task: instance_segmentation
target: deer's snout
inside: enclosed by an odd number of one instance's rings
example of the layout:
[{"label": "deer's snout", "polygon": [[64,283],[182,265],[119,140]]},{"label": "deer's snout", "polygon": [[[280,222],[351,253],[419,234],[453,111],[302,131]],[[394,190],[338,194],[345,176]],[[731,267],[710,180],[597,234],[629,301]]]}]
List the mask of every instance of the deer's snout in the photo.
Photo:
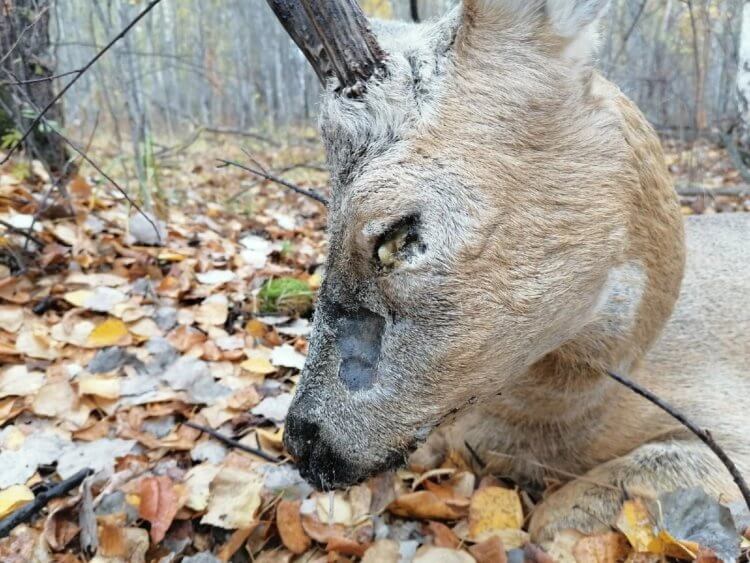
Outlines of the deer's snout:
[{"label": "deer's snout", "polygon": [[359,470],[345,455],[321,437],[321,432],[319,424],[309,419],[298,401],[297,408],[292,408],[287,416],[284,442],[287,450],[294,459],[302,477],[318,490],[329,490],[348,486],[364,479],[367,475]]}]

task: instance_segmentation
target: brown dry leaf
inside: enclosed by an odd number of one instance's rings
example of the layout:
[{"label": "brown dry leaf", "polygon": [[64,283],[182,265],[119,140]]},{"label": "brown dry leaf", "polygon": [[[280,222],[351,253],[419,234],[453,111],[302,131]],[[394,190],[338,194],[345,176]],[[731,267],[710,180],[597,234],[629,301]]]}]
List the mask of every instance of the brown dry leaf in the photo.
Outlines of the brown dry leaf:
[{"label": "brown dry leaf", "polygon": [[494,535],[493,537],[475,545],[470,547],[469,551],[478,563],[507,563],[507,555],[503,544],[500,538]]},{"label": "brown dry leaf", "polygon": [[241,549],[257,525],[256,524],[248,528],[239,529],[234,532],[222,547],[218,550],[218,558],[223,562],[229,561],[237,551]]},{"label": "brown dry leaf", "polygon": [[124,322],[116,318],[110,318],[100,324],[89,334],[87,346],[93,348],[101,348],[115,346],[124,344],[129,334],[127,326]]},{"label": "brown dry leaf", "polygon": [[277,505],[276,514],[276,524],[283,543],[285,547],[295,554],[300,555],[307,551],[310,547],[312,540],[306,533],[302,525],[302,518],[300,513],[301,501],[291,501],[282,499]]},{"label": "brown dry leaf", "polygon": [[0,329],[10,333],[16,333],[22,327],[24,320],[24,310],[21,306],[9,305],[0,305]]},{"label": "brown dry leaf", "polygon": [[305,533],[319,543],[325,544],[333,538],[338,537],[346,537],[347,528],[340,524],[330,524],[321,522],[315,514],[302,514],[302,523]]},{"label": "brown dry leaf", "polygon": [[326,545],[326,551],[331,552],[336,552],[340,554],[357,557],[362,557],[369,546],[369,544],[365,545],[351,539],[340,537],[332,537]]},{"label": "brown dry leaf", "polygon": [[431,491],[418,491],[401,495],[388,506],[388,510],[394,515],[409,518],[432,520],[457,520],[467,515],[466,507],[460,506],[452,506]]},{"label": "brown dry leaf", "polygon": [[40,416],[54,417],[63,415],[72,412],[78,403],[78,398],[76,392],[68,381],[64,380],[57,380],[49,383],[43,386],[37,393],[32,402],[31,409],[34,413]]},{"label": "brown dry leaf", "polygon": [[124,557],[128,554],[125,551],[125,537],[122,527],[109,522],[104,522],[99,527],[99,555],[106,557]]},{"label": "brown dry leaf", "polygon": [[427,524],[427,531],[433,535],[433,544],[438,547],[445,547],[453,549],[457,548],[461,544],[460,540],[450,528],[444,524],[439,522],[432,521]]},{"label": "brown dry leaf", "polygon": [[583,538],[578,541],[573,548],[572,553],[578,563],[600,563],[624,561],[633,549],[627,539],[622,534],[615,532],[609,532],[604,534]]},{"label": "brown dry leaf", "polygon": [[523,524],[523,511],[520,497],[517,491],[492,486],[480,489],[473,495],[469,510],[469,533],[471,538],[480,538],[484,533],[507,529],[520,529]]},{"label": "brown dry leaf", "polygon": [[180,507],[179,502],[179,495],[171,479],[165,475],[155,477],[146,477],[140,481],[139,492],[140,499],[139,510],[139,515],[151,524],[150,536],[153,542],[157,543],[162,541]]}]

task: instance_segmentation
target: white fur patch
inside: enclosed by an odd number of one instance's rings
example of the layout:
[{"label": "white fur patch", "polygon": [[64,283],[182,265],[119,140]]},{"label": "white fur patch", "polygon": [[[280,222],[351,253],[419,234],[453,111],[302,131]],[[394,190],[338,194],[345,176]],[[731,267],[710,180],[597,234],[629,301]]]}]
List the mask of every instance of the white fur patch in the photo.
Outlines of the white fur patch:
[{"label": "white fur patch", "polygon": [[605,324],[605,330],[619,334],[627,333],[633,328],[641,301],[646,288],[647,276],[643,266],[637,262],[628,262],[609,271],[606,283],[600,294],[594,310],[594,317],[597,322]]}]

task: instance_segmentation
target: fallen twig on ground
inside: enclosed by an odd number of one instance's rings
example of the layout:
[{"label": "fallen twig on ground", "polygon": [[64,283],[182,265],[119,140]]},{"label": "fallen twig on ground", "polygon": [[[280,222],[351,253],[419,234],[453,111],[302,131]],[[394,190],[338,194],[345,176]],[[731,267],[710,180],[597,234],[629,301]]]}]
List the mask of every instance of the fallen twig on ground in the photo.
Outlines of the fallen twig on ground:
[{"label": "fallen twig on ground", "polygon": [[34,501],[22,507],[0,521],[0,538],[4,538],[10,534],[14,528],[29,521],[53,499],[63,496],[80,485],[93,471],[87,468],[80,471],[69,478],[58,483],[50,486],[38,493],[35,497]]},{"label": "fallen twig on ground", "polygon": [[315,191],[302,188],[288,181],[268,173],[255,169],[234,161],[222,159],[218,159],[222,164],[218,167],[234,166],[260,177],[278,184],[291,190],[298,194],[303,195],[316,201],[328,207],[328,199],[322,195]]},{"label": "fallen twig on ground", "polygon": [[227,445],[233,448],[238,449],[257,456],[276,464],[282,460],[257,448],[253,448],[220,433],[208,427],[187,421],[182,424],[208,434]]},{"label": "fallen twig on ground", "polygon": [[40,247],[44,247],[44,242],[26,230],[18,228],[9,223],[5,221],[0,219],[0,225],[4,227],[14,234],[17,234],[23,237],[28,241],[32,241]]},{"label": "fallen twig on ground", "polygon": [[685,415],[650,391],[629,379],[611,371],[607,371],[608,376],[652,403],[673,417],[694,434],[707,446],[712,450],[728,470],[741,493],[745,502],[750,510],[750,489],[741,473],[729,456],[715,441],[709,431],[701,428]]}]

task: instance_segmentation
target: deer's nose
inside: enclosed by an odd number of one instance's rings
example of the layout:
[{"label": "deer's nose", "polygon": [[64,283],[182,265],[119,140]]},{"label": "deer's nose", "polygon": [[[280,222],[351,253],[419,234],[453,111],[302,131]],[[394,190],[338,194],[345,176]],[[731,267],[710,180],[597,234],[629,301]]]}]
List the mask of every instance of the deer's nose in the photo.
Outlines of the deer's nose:
[{"label": "deer's nose", "polygon": [[319,438],[319,426],[291,409],[286,420],[286,430],[284,434],[285,447],[297,464],[303,466],[307,464],[311,455],[315,448]]}]

